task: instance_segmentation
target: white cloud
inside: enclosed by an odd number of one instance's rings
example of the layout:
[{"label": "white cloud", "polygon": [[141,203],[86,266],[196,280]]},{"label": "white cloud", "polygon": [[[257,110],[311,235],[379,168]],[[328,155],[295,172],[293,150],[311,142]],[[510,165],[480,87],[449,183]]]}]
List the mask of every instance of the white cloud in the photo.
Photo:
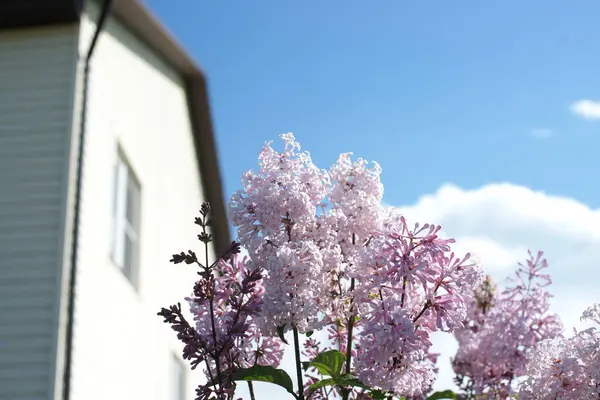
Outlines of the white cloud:
[{"label": "white cloud", "polygon": [[[524,187],[505,183],[487,185],[474,190],[466,190],[450,184],[444,185],[435,193],[421,197],[414,205],[401,208],[411,224],[417,221],[441,224],[445,234],[455,238],[457,251],[472,251],[498,283],[503,284],[505,278],[513,272],[518,262],[527,258],[527,249],[544,251],[549,263],[554,282],[551,288],[553,294],[552,309],[562,317],[569,334],[572,326],[578,324],[581,313],[589,304],[600,301],[600,293],[597,288],[600,277],[600,210],[595,210],[574,199],[551,195]],[[457,349],[456,342],[450,334],[434,334],[434,351],[440,352],[440,373],[435,389],[453,388],[453,375],[449,361]],[[288,398],[285,390],[266,384],[256,384],[257,398]],[[295,382],[295,375],[292,346],[289,346],[282,366]],[[239,394],[247,399],[247,390],[241,385]],[[319,333],[319,339],[324,339],[324,334]]]},{"label": "white cloud", "polygon": [[[597,289],[597,284],[600,280],[600,210],[594,210],[575,200],[534,191],[525,187],[508,184],[491,184],[475,190],[465,190],[453,185],[444,185],[435,194],[423,196],[415,205],[401,208],[409,220],[441,224],[445,233],[457,240],[455,248],[460,251],[472,251],[482,263],[487,272],[499,283],[503,285],[507,276],[513,272],[517,262],[526,258],[528,248],[534,251],[543,250],[548,259],[553,280],[551,291],[555,296],[552,300],[552,307],[562,318],[569,333],[573,325],[579,325],[580,314],[589,304],[600,301],[600,294]],[[440,358],[440,375],[435,387],[439,389],[454,387],[449,359],[456,350],[456,343],[450,335],[440,334],[434,337],[434,349],[443,354]]]},{"label": "white cloud", "polygon": [[589,99],[584,99],[576,102],[571,105],[570,110],[575,114],[585,119],[591,120],[600,119],[600,101],[588,100]]},{"label": "white cloud", "polygon": [[539,139],[546,139],[551,137],[554,136],[554,131],[550,129],[542,128],[538,128],[530,131],[530,135],[534,138]]}]

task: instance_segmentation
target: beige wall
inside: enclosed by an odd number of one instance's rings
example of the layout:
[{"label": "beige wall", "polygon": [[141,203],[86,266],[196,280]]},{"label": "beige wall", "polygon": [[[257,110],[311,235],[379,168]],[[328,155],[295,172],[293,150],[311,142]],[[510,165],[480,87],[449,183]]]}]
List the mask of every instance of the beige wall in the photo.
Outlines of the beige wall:
[{"label": "beige wall", "polygon": [[[198,232],[193,222],[203,199],[183,83],[178,75],[115,20],[110,19],[97,45],[91,68],[88,132],[85,154],[85,167],[82,203],[80,252],[75,324],[72,395],[73,400],[169,399],[170,365],[172,353],[179,354],[181,347],[170,328],[156,315],[160,308],[182,300],[190,291],[196,275],[193,267],[168,263],[172,253],[193,248],[200,254],[202,250],[196,236]],[[134,288],[110,258],[113,169],[119,145],[140,181],[142,189],[141,256],[138,291]],[[81,27],[80,52],[85,52],[94,28],[98,10],[91,8]],[[193,399],[194,387],[198,383],[198,374],[188,374],[188,399]]]}]

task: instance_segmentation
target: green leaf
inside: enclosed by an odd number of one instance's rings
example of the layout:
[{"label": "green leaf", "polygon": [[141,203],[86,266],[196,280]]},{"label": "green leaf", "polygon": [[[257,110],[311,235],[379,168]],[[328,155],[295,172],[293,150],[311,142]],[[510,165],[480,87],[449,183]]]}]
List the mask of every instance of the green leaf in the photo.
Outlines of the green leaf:
[{"label": "green leaf", "polygon": [[309,367],[310,368],[311,363],[308,361],[303,361],[302,364],[303,370],[306,371],[307,371]]},{"label": "green leaf", "polygon": [[328,386],[334,386],[335,384],[335,379],[333,378],[329,378],[327,379],[321,380],[314,383],[309,387],[309,396],[315,391],[321,388]]},{"label": "green leaf", "polygon": [[377,400],[385,400],[388,396],[386,393],[378,389],[376,390],[371,390],[369,393],[372,399]]},{"label": "green leaf", "polygon": [[309,338],[313,335],[314,331],[309,331],[305,333],[306,337],[310,337]]},{"label": "green leaf", "polygon": [[341,386],[348,386],[359,387],[365,389],[371,389],[363,383],[356,377],[351,374],[345,374],[338,377],[334,378],[336,382],[336,385]]},{"label": "green leaf", "polygon": [[457,400],[457,396],[456,393],[450,390],[446,390],[444,391],[439,391],[434,393],[428,397],[427,396],[427,400],[452,399]]},{"label": "green leaf", "polygon": [[256,365],[249,368],[240,368],[235,371],[232,376],[232,380],[237,381],[255,381],[272,383],[285,388],[290,393],[294,394],[293,383],[289,375],[283,370],[268,366],[262,366]]},{"label": "green leaf", "polygon": [[358,379],[350,374],[344,374],[336,377],[324,379],[316,382],[309,386],[309,390],[310,396],[315,391],[324,387],[329,386],[348,387],[346,386],[359,387],[369,389]]},{"label": "green leaf", "polygon": [[285,344],[289,344],[286,340],[284,334],[285,329],[286,325],[285,323],[284,325],[277,327],[277,333],[279,337]]},{"label": "green leaf", "polygon": [[311,362],[311,366],[315,367],[321,374],[336,377],[340,375],[341,370],[346,358],[344,354],[336,350],[331,350],[318,354]]}]

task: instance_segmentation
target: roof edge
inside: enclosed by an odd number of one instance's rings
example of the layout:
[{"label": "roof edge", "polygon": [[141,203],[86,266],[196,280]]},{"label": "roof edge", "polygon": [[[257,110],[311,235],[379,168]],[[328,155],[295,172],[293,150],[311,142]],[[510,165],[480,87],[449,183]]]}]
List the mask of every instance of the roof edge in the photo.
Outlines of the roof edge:
[{"label": "roof edge", "polygon": [[204,193],[207,201],[211,204],[211,210],[215,219],[215,229],[211,232],[214,238],[216,251],[220,254],[230,247],[231,241],[226,208],[226,201],[223,195],[223,190],[217,152],[217,146],[213,132],[210,104],[206,82],[204,79],[190,79],[188,83],[188,99],[191,120],[194,131],[198,133],[194,137],[195,147],[199,164]]},{"label": "roof edge", "polygon": [[200,75],[204,77],[204,73],[201,69],[177,40],[151,12],[138,0],[114,0],[113,5],[113,14],[134,33],[148,45],[184,74],[191,77]]},{"label": "roof edge", "polygon": [[213,214],[215,218],[215,229],[213,233],[216,251],[220,253],[229,247],[231,239],[223,190],[220,167],[218,159],[218,146],[213,130],[207,81],[204,73],[173,36],[151,13],[146,7],[137,0],[114,0],[112,13],[136,35],[183,74],[185,81],[190,119],[194,136],[195,147],[201,178],[203,191],[207,201],[211,203]]}]

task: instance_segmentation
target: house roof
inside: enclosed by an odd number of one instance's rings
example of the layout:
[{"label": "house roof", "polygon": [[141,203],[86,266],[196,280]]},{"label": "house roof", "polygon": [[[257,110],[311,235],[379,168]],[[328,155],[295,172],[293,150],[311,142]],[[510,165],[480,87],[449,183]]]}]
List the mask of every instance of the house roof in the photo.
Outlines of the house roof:
[{"label": "house roof", "polygon": [[[151,48],[182,74],[185,80],[191,123],[194,136],[195,148],[200,170],[204,192],[207,199],[211,204],[215,219],[215,229],[213,233],[217,250],[222,252],[229,244],[230,238],[222,187],[216,142],[214,137],[205,75],[200,68],[176,40],[139,0],[113,0],[112,14]],[[4,29],[77,22],[81,16],[84,0],[0,0],[0,29]]]}]

